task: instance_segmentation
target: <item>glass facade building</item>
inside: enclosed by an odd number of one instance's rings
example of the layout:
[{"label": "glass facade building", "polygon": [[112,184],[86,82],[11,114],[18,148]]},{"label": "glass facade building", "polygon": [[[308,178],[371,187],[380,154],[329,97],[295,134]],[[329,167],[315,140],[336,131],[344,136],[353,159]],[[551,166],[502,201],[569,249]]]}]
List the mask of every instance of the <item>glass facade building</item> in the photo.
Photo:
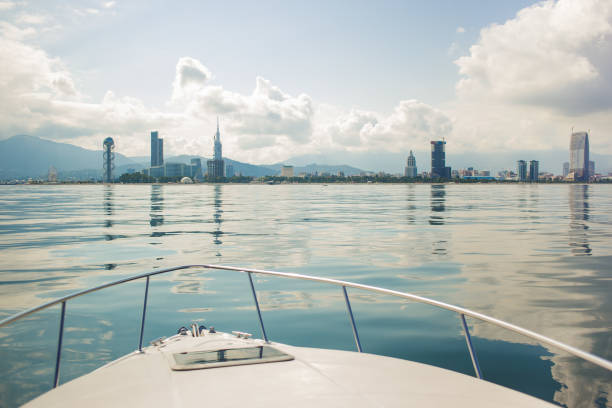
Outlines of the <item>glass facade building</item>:
[{"label": "glass facade building", "polygon": [[431,178],[451,178],[451,168],[445,165],[445,149],[446,141],[431,141]]},{"label": "glass facade building", "polygon": [[158,131],[151,131],[151,167],[163,166],[163,139],[159,138]]},{"label": "glass facade building", "polygon": [[576,181],[589,181],[590,176],[589,171],[589,138],[587,132],[575,132],[571,134],[570,147],[570,170],[569,168],[570,176]]},{"label": "glass facade building", "polygon": [[533,181],[537,182],[539,179],[539,161],[535,160],[531,160],[529,163],[529,181]]},{"label": "glass facade building", "polygon": [[517,168],[518,180],[521,181],[526,181],[527,179],[527,165],[526,161],[520,159],[517,163]]}]

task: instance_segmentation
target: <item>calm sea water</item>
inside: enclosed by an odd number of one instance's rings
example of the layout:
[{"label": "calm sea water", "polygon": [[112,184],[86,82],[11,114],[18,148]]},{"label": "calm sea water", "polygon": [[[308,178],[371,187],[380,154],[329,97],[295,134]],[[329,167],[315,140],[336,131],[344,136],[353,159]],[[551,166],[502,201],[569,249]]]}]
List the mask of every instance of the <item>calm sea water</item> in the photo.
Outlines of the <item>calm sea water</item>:
[{"label": "calm sea water", "polygon": [[[612,187],[603,185],[284,185],[0,186],[0,318],[66,294],[125,276],[183,264],[211,263],[312,274],[406,291],[460,305],[519,325],[612,360]],[[569,407],[611,407],[612,376],[604,370],[485,323],[469,320],[484,378]],[[349,290],[364,351],[411,359],[473,374],[458,317],[453,313],[384,296]],[[247,276],[241,273],[190,270],[152,278],[145,341],[175,333],[179,327],[197,321],[224,331],[241,330],[260,335]],[[137,281],[68,302],[61,379],[63,383],[137,348],[145,282]],[[257,277],[255,281],[269,338],[276,341],[309,346],[355,349],[341,289],[307,282]],[[51,387],[59,322],[59,306],[0,330],[0,406],[16,406]]]}]

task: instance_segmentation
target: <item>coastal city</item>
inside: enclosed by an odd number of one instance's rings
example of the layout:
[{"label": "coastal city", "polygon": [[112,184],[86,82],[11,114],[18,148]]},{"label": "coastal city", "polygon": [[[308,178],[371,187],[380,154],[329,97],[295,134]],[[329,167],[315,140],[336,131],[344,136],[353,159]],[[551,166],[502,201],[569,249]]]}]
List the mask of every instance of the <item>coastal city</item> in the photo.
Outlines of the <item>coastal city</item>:
[{"label": "coastal city", "polygon": [[[92,154],[102,156],[102,168],[72,172],[61,171],[67,160],[62,160],[49,166],[47,174],[36,177],[18,178],[0,178],[0,184],[106,183],[265,183],[269,184],[286,183],[378,183],[452,182],[467,183],[506,182],[535,183],[612,183],[612,172],[602,173],[596,171],[595,161],[591,159],[589,144],[589,131],[572,132],[569,139],[568,161],[554,164],[547,162],[548,168],[557,167],[563,171],[559,174],[541,170],[540,160],[516,157],[516,167],[495,171],[480,168],[476,165],[458,169],[450,167],[447,152],[447,140],[430,140],[430,154],[425,160],[431,165],[429,169],[419,169],[415,153],[411,149],[403,165],[403,172],[367,171],[348,166],[315,165],[300,167],[290,163],[268,166],[255,166],[225,158],[223,154],[218,118],[217,127],[212,139],[213,151],[212,158],[207,160],[201,157],[184,155],[164,160],[164,139],[157,130],[150,132],[150,157],[146,164],[138,166],[123,165],[120,169],[116,164],[117,145],[112,137],[107,137],[102,144],[102,152],[88,151]],[[253,172],[253,167],[260,167],[259,172]]]},{"label": "coastal city", "polygon": [[612,408],[612,0],[246,1],[0,0],[0,407],[181,407],[206,403],[218,406],[395,408],[403,406],[470,408]]},{"label": "coastal city", "polygon": [[104,140],[103,165],[103,182],[108,183],[118,182],[125,183],[178,182],[186,184],[201,182],[277,182],[292,183],[315,182],[413,182],[418,181],[493,182],[498,181],[521,182],[612,182],[612,174],[603,175],[595,172],[595,162],[589,159],[589,133],[584,131],[572,132],[570,140],[569,161],[563,163],[563,174],[557,175],[547,172],[539,172],[539,160],[517,160],[516,169],[500,171],[493,176],[490,170],[482,170],[472,167],[465,169],[452,169],[446,162],[446,140],[431,140],[431,170],[418,172],[415,155],[410,151],[403,174],[390,174],[383,172],[362,172],[357,176],[347,176],[342,171],[332,174],[328,172],[302,173],[296,174],[294,166],[289,164],[282,165],[279,173],[257,179],[237,172],[231,164],[225,164],[222,152],[221,136],[217,119],[217,128],[213,138],[213,158],[207,161],[204,168],[200,158],[192,158],[189,164],[164,161],[163,138],[159,137],[159,131],[151,131],[151,143],[150,167],[138,172],[131,169],[117,178],[114,174],[114,142],[111,137]]}]

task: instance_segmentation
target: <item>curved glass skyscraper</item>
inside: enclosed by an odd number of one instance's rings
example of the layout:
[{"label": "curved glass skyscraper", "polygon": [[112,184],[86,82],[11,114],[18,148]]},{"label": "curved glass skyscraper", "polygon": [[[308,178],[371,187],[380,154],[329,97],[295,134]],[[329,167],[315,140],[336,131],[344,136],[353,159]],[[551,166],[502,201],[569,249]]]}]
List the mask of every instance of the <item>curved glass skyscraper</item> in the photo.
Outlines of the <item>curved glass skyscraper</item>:
[{"label": "curved glass skyscraper", "polygon": [[587,132],[575,132],[571,134],[570,147],[570,177],[573,173],[573,179],[577,181],[583,181],[588,182],[590,177],[589,170],[589,140]]}]

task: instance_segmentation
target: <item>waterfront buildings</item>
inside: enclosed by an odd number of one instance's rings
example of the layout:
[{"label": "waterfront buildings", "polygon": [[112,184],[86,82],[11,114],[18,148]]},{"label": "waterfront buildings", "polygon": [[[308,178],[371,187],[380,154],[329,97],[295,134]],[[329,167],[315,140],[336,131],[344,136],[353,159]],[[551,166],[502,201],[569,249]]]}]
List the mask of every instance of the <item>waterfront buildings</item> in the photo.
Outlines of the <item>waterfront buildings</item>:
[{"label": "waterfront buildings", "polygon": [[442,140],[443,141],[431,141],[431,178],[451,178],[451,168],[446,166],[445,161],[445,149],[446,141]]},{"label": "waterfront buildings", "polygon": [[528,174],[529,181],[533,182],[537,182],[539,179],[539,161],[535,160],[531,160],[529,163],[529,176]]},{"label": "waterfront buildings", "polygon": [[290,165],[283,165],[281,169],[281,177],[294,177],[294,167]]},{"label": "waterfront buildings", "polygon": [[163,157],[163,139],[159,137],[158,131],[151,131],[151,167],[162,166],[164,162]]},{"label": "waterfront buildings", "polygon": [[510,170],[502,170],[497,173],[498,177],[498,179],[503,180],[516,180],[518,176],[517,175],[514,171]]},{"label": "waterfront buildings", "polygon": [[452,174],[456,174],[456,177],[460,178],[475,177],[491,177],[491,171],[489,170],[482,170],[474,169],[473,167],[469,167],[466,169],[461,169],[456,171],[454,170],[453,169]]},{"label": "waterfront buildings", "polygon": [[568,162],[564,162],[563,165],[563,170],[562,174],[563,178],[565,178],[567,177],[569,173],[570,163]]},{"label": "waterfront buildings", "polygon": [[113,181],[114,159],[114,153],[113,151],[115,146],[114,141],[111,137],[107,137],[103,143],[103,182],[107,183],[111,183]]},{"label": "waterfront buildings", "polygon": [[171,163],[170,162],[162,166],[164,170],[164,177],[174,178],[181,177],[189,176],[190,172],[189,165],[182,163]]},{"label": "waterfront buildings", "polygon": [[523,182],[527,181],[532,182],[539,182],[539,161],[535,160],[529,161],[529,165],[525,160],[518,160],[517,163],[517,180]]},{"label": "waterfront buildings", "polygon": [[163,154],[163,139],[159,138],[159,135],[157,131],[151,131],[151,167],[143,170],[143,174],[157,179],[164,178],[176,178],[189,177],[195,180],[199,180],[203,178],[202,171],[202,164],[200,158],[192,158],[190,164],[171,162],[164,163]]},{"label": "waterfront buildings", "polygon": [[412,151],[412,149],[407,159],[407,164],[404,170],[404,175],[405,177],[414,178],[417,176],[417,172],[416,161]]},{"label": "waterfront buildings", "polygon": [[195,180],[201,180],[202,178],[201,159],[197,158],[196,159],[192,159],[191,164],[180,163],[176,162],[168,162],[161,166],[152,167],[148,169],[143,169],[143,174],[157,179],[164,178],[176,178],[189,177]]},{"label": "waterfront buildings", "polygon": [[570,165],[568,178],[579,181],[589,182],[589,138],[587,132],[575,132],[571,134],[570,145]]},{"label": "waterfront buildings", "polygon": [[526,161],[522,160],[517,161],[517,166],[518,180],[521,181],[526,181],[527,179],[527,165]]},{"label": "waterfront buildings", "polygon": [[213,159],[207,161],[207,173],[208,177],[216,178],[225,176],[225,171],[224,162],[222,156],[222,146],[220,138],[219,123],[217,118],[217,128],[216,132],[214,136],[214,150]]}]

